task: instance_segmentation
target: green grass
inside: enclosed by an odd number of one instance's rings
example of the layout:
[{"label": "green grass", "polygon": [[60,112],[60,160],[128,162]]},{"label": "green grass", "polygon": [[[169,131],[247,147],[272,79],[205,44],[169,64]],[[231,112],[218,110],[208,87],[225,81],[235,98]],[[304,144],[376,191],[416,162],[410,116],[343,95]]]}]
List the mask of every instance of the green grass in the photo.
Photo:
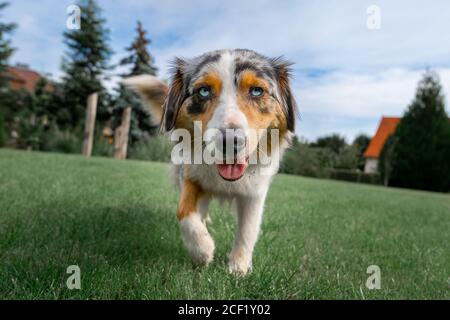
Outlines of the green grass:
[{"label": "green grass", "polygon": [[[216,254],[213,263],[206,269],[194,268],[183,248],[175,215],[177,204],[177,193],[169,184],[167,164],[133,161],[117,161],[110,159],[0,150],[0,298],[7,299],[296,299],[363,299],[450,298],[450,195],[378,187],[282,175],[276,176],[267,200],[262,233],[255,252],[253,273],[245,278],[237,278],[227,273],[227,258],[234,236],[235,220],[232,214],[215,203],[212,208],[211,232],[216,241]],[[367,267],[373,263],[381,267],[381,290],[369,290],[365,287]],[[66,286],[66,267],[73,264],[81,268],[81,290],[68,290]]]}]

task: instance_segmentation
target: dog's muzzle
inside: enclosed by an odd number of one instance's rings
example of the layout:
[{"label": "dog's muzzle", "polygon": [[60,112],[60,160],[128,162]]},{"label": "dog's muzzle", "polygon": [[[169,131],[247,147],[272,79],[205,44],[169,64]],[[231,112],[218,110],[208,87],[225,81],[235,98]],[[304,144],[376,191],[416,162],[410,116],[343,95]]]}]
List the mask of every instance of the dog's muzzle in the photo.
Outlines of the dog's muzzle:
[{"label": "dog's muzzle", "polygon": [[218,155],[217,169],[222,178],[228,181],[234,181],[239,179],[243,176],[248,165],[248,158],[246,155],[246,149],[247,139],[245,133],[242,129],[220,129],[216,135],[215,144]]}]

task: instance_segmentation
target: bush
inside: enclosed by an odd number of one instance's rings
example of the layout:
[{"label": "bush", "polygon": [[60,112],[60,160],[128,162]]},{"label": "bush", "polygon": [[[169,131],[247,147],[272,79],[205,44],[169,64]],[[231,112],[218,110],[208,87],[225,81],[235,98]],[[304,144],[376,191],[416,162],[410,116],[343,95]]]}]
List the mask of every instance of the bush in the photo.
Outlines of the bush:
[{"label": "bush", "polygon": [[28,110],[23,110],[17,115],[16,120],[18,136],[17,143],[18,148],[30,150],[41,150],[45,134],[46,127],[43,123],[42,119],[38,118],[35,114]]},{"label": "bush", "polygon": [[130,149],[128,154],[128,158],[132,159],[162,162],[169,162],[171,157],[172,143],[165,136],[161,136],[148,136],[140,141],[134,144]]},{"label": "bush", "polygon": [[2,107],[0,104],[0,147],[2,147],[5,145],[6,141],[6,133],[5,122]]},{"label": "bush", "polygon": [[[107,138],[103,136],[102,131],[98,129],[95,133],[93,145],[92,154],[93,156],[112,157],[114,156],[114,144],[110,144]],[[81,148],[80,151],[81,153]]]},{"label": "bush", "polygon": [[346,169],[350,170],[353,169],[357,169],[359,162],[359,156],[358,149],[354,146],[344,146],[340,151],[336,159],[334,167],[340,169]]},{"label": "bush", "polygon": [[357,170],[333,169],[331,173],[331,178],[337,180],[352,182],[364,183],[373,184],[380,184],[381,182],[380,175],[376,173],[371,174],[362,172]]},{"label": "bush", "polygon": [[334,152],[327,148],[315,148],[309,147],[306,143],[294,142],[292,147],[286,153],[280,166],[280,172],[290,174],[294,174],[312,177],[326,178],[329,177],[335,158]]},{"label": "bush", "polygon": [[56,125],[50,127],[50,129],[46,130],[44,134],[43,133],[42,143],[39,149],[43,151],[57,152],[64,153],[77,154],[81,153],[82,147],[82,143],[80,135],[70,131],[61,131]]},{"label": "bush", "polygon": [[381,184],[382,182],[380,174],[376,173],[368,173],[360,172],[359,175],[360,182],[364,183],[373,184]]}]

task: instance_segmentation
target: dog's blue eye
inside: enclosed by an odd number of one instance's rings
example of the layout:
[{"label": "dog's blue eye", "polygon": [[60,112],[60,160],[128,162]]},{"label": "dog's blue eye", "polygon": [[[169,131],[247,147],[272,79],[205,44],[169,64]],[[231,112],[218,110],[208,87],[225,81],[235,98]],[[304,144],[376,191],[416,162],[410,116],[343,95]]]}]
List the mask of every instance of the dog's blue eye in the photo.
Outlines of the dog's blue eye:
[{"label": "dog's blue eye", "polygon": [[203,98],[208,98],[209,96],[210,98],[211,92],[210,88],[206,87],[202,87],[198,90],[198,94]]},{"label": "dog's blue eye", "polygon": [[260,87],[254,87],[250,88],[250,95],[254,97],[259,97],[263,94],[264,90]]}]

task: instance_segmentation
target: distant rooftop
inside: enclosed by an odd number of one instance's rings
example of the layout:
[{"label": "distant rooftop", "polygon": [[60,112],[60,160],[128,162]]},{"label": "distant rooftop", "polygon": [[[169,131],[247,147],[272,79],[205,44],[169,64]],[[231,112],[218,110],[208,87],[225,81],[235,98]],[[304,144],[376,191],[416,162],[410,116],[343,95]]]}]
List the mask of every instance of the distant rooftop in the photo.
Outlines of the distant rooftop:
[{"label": "distant rooftop", "polygon": [[[38,82],[43,76],[37,72],[30,69],[27,65],[21,64],[17,64],[16,66],[12,66],[8,67],[5,73],[6,78],[10,81],[10,87],[14,90],[18,90],[24,88],[33,93],[35,92],[36,86]],[[53,87],[51,84],[47,84],[46,89],[51,91]]]},{"label": "distant rooftop", "polygon": [[387,140],[395,131],[401,119],[400,117],[382,117],[377,131],[375,135],[372,139],[367,149],[364,154],[364,158],[374,158],[378,159],[380,157],[382,149],[384,145]]}]

